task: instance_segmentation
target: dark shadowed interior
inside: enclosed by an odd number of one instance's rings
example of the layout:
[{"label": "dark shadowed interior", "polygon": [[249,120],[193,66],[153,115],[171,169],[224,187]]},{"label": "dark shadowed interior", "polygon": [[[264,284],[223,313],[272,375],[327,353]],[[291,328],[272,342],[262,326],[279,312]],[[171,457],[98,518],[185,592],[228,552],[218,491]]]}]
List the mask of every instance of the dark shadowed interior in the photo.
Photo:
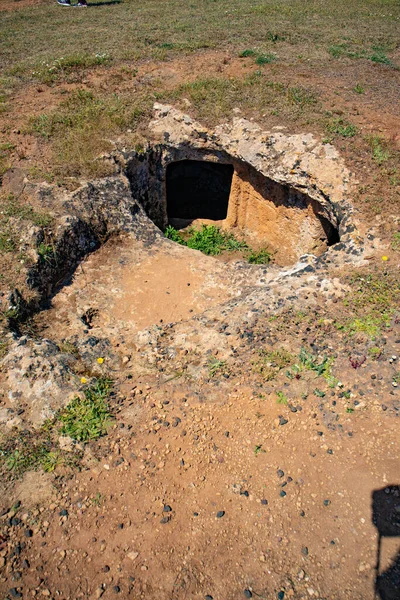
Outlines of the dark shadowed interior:
[{"label": "dark shadowed interior", "polygon": [[185,220],[191,221],[200,218],[214,220],[221,220],[226,218],[233,173],[234,169],[232,165],[214,163],[204,161],[185,160],[168,164],[166,178],[167,204],[168,221]]}]

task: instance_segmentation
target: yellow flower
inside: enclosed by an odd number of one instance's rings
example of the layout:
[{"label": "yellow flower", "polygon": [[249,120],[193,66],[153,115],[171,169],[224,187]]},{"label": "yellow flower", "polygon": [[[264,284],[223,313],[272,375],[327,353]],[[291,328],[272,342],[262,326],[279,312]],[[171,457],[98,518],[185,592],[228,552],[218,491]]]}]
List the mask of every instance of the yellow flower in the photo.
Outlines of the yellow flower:
[{"label": "yellow flower", "polygon": [[102,363],[103,365],[104,359],[105,358],[100,357],[97,359],[97,363],[101,365]]},{"label": "yellow flower", "polygon": [[87,379],[85,377],[81,377],[81,380],[80,380],[82,384],[86,384],[87,383]]},{"label": "yellow flower", "polygon": [[389,260],[388,256],[384,255],[386,256],[382,256],[382,260],[384,261],[388,261]]}]

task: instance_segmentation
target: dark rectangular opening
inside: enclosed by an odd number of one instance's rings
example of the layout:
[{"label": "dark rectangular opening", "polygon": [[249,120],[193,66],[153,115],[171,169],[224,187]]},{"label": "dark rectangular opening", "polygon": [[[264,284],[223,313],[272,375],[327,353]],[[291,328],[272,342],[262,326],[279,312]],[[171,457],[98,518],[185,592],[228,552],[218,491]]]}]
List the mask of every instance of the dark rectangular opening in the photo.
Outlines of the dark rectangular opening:
[{"label": "dark rectangular opening", "polygon": [[233,173],[233,166],[228,164],[222,164],[204,161],[184,160],[171,163],[167,166],[166,182],[167,211],[169,222],[180,220],[189,222],[198,219],[222,220],[226,218]]}]

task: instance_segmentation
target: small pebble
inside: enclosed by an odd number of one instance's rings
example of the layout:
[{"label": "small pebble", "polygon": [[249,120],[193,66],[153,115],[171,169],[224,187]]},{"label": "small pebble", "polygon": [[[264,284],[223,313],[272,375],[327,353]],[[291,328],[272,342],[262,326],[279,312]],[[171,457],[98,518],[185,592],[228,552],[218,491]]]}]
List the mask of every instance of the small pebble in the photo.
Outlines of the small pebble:
[{"label": "small pebble", "polygon": [[217,518],[221,518],[225,515],[225,511],[218,511],[216,515]]},{"label": "small pebble", "polygon": [[253,596],[252,592],[248,589],[246,589],[245,588],[244,593],[245,598],[252,598]]}]

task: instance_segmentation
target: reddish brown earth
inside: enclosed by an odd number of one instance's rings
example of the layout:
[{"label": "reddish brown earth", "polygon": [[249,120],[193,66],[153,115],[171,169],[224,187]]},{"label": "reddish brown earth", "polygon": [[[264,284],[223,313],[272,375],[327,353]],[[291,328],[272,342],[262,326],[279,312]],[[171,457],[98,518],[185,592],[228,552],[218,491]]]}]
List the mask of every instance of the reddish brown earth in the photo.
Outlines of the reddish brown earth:
[{"label": "reddish brown earth", "polygon": [[[134,333],[144,327],[162,328],[165,336],[157,339],[157,362],[151,362],[150,344],[132,339],[121,348],[117,335],[111,339],[113,352],[120,353],[124,365],[114,373],[105,356],[104,370],[116,379],[111,405],[116,419],[107,436],[86,446],[81,471],[59,467],[53,474],[27,473],[20,482],[3,482],[0,503],[0,590],[2,598],[126,598],[152,600],[238,600],[242,598],[284,599],[373,600],[378,532],[372,521],[372,493],[393,484],[398,489],[381,497],[395,497],[398,507],[400,478],[399,389],[392,381],[399,369],[400,331],[397,321],[377,340],[371,341],[361,334],[351,338],[331,325],[345,310],[339,295],[328,296],[308,283],[305,292],[275,288],[285,307],[280,312],[267,304],[257,307],[259,314],[244,304],[240,314],[222,313],[218,306],[235,295],[231,276],[221,272],[222,260],[200,259],[197,272],[185,254],[171,262],[165,258],[144,261],[140,270],[124,271],[119,282],[123,293],[111,319],[131,322]],[[219,52],[207,52],[162,63],[138,63],[135,81],[122,75],[117,68],[88,72],[83,82],[52,87],[34,84],[14,93],[10,111],[2,117],[7,140],[16,145],[11,164],[27,172],[30,166],[51,166],[50,147],[23,131],[28,118],[55,107],[76,87],[128,92],[154,78],[171,88],[200,74],[234,76],[254,70],[254,64]],[[364,133],[378,132],[399,146],[398,77],[396,70],[352,62],[312,68],[264,67],[283,82],[317,88],[326,109],[345,112]],[[73,315],[73,326],[77,328],[76,300],[82,292],[101,308],[98,327],[110,324],[105,297],[95,297],[96,267],[104,266],[102,285],[105,290],[120,256],[111,245],[82,264],[88,275],[55,297],[54,309],[37,317],[40,332],[58,342],[72,333],[65,330],[65,315]],[[261,348],[285,348],[297,356],[302,346],[336,358],[333,373],[344,385],[332,388],[313,372],[305,371],[298,380],[288,380],[283,369],[271,383],[253,368]],[[358,154],[344,141],[337,144],[362,185],[377,193],[380,184],[367,166],[366,154]],[[386,570],[399,553],[398,536],[382,540],[381,571]],[[389,203],[388,214],[377,218],[381,234],[393,232],[397,206]],[[393,273],[398,274],[399,254],[392,251],[388,237],[382,245]],[[228,370],[209,376],[209,346],[215,359],[226,360]],[[361,195],[354,202],[363,208],[368,225],[375,216]],[[1,3],[5,11],[37,3],[33,0]],[[277,403],[277,391],[287,394],[289,405]],[[351,91],[357,81],[366,88],[363,96]],[[376,360],[367,351],[375,345],[383,350]],[[366,356],[361,365],[353,368],[350,358]],[[381,269],[381,256],[371,254],[371,263]],[[217,286],[204,285],[210,271]],[[192,309],[200,321],[190,321]],[[309,127],[318,133],[318,123]]]}]

